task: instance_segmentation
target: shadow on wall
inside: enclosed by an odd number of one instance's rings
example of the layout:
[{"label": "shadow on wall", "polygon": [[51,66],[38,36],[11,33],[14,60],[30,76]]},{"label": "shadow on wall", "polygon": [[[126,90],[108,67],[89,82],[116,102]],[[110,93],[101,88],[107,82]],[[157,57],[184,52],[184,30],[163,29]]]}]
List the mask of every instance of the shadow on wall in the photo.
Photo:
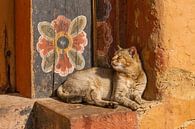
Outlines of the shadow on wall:
[{"label": "shadow on wall", "polygon": [[161,12],[157,10],[161,5],[160,1],[150,1],[146,0],[140,1],[128,0],[127,3],[128,7],[127,26],[127,38],[128,36],[127,43],[129,43],[124,45],[124,46],[129,47],[133,45],[136,46],[139,52],[141,59],[142,60],[144,69],[147,75],[148,80],[147,87],[143,96],[145,99],[150,100],[161,99],[162,97],[161,89],[159,89],[158,84],[159,74],[163,73],[166,69],[167,65],[167,55],[164,49],[164,47],[161,38],[162,34],[161,30],[160,21]]}]

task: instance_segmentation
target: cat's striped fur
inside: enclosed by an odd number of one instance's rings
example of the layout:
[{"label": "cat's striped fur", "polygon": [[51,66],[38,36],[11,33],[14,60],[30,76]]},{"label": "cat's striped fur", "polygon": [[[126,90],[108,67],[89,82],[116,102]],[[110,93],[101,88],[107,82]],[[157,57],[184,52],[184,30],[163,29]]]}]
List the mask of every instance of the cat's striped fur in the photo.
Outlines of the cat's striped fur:
[{"label": "cat's striped fur", "polygon": [[126,49],[121,48],[115,52],[114,56],[111,62],[113,69],[97,68],[92,68],[77,72],[69,76],[66,82],[58,88],[57,93],[60,98],[66,102],[71,103],[80,103],[85,102],[85,103],[103,107],[109,107],[114,108],[117,104],[125,106],[135,110],[139,108],[143,102],[142,99],[142,95],[144,91],[146,86],[147,80],[146,76],[142,68],[141,62],[139,56],[135,47],[130,47],[132,48]]}]

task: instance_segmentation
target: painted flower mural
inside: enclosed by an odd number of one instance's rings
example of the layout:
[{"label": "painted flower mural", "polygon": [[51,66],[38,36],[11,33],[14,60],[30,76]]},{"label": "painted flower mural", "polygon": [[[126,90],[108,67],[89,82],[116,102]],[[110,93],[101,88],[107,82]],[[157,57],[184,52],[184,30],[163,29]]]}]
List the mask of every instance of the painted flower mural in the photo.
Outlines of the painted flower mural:
[{"label": "painted flower mural", "polygon": [[79,70],[83,69],[85,65],[85,61],[83,56],[82,54],[84,51],[85,46],[87,46],[88,42],[87,35],[85,31],[84,30],[86,26],[87,22],[87,21],[86,17],[82,15],[77,17],[74,19],[72,21],[64,16],[60,15],[54,20],[51,23],[46,21],[40,22],[38,25],[38,30],[41,36],[39,38],[37,45],[37,51],[39,52],[42,59],[42,63],[41,64],[42,70],[46,73],[53,71],[53,68],[55,73],[57,73],[61,76],[66,76],[74,71],[74,69]]}]

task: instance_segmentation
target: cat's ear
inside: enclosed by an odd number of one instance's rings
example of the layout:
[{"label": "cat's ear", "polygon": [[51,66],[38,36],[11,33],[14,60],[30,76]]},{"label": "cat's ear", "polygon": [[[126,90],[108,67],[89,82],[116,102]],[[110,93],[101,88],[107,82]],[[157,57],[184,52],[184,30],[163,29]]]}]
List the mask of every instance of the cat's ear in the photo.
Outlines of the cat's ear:
[{"label": "cat's ear", "polygon": [[129,54],[133,57],[135,57],[137,55],[137,51],[136,47],[132,46],[134,47],[129,48]]},{"label": "cat's ear", "polygon": [[137,51],[136,47],[132,46],[134,47],[129,48],[129,53],[135,61],[140,62],[139,55]]}]

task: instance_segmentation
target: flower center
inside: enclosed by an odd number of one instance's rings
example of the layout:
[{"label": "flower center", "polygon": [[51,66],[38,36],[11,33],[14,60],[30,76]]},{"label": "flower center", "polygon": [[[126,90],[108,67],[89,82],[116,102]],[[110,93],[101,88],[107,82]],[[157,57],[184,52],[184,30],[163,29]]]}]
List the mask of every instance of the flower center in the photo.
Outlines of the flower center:
[{"label": "flower center", "polygon": [[63,52],[66,52],[70,50],[71,48],[72,50],[73,41],[72,37],[68,34],[67,34],[64,32],[60,32],[56,34],[55,38],[54,43],[56,47],[57,52],[61,52],[59,53]]},{"label": "flower center", "polygon": [[68,47],[69,45],[69,39],[67,37],[63,36],[61,37],[57,40],[57,46],[62,49],[64,49]]}]

